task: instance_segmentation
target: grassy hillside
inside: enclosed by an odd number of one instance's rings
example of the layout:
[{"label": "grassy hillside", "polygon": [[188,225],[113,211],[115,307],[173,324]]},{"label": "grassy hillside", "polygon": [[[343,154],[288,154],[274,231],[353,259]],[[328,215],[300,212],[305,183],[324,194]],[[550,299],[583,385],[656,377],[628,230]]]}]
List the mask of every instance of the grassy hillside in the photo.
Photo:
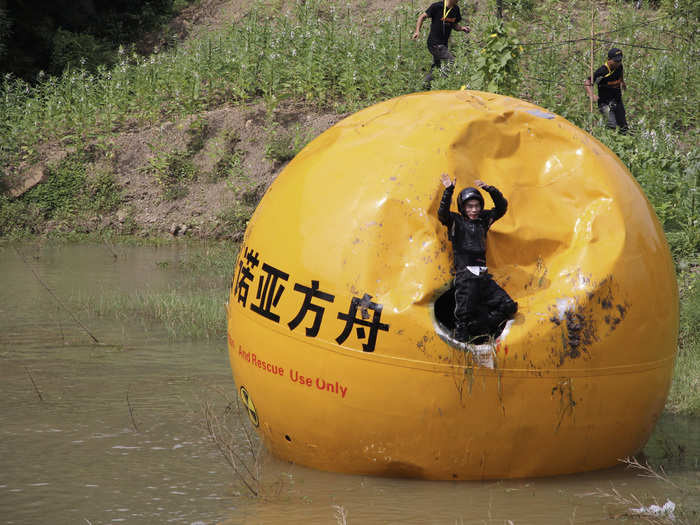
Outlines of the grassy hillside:
[{"label": "grassy hillside", "polygon": [[[0,86],[0,159],[3,170],[1,183],[8,188],[18,188],[31,176],[45,180],[19,197],[0,196],[0,237],[77,231],[101,234],[182,235],[238,238],[263,191],[285,163],[309,140],[346,114],[387,98],[420,90],[431,58],[426,49],[427,24],[418,42],[411,39],[417,16],[430,2],[402,2],[394,11],[361,3],[306,1],[255,4],[235,22],[215,31],[196,31],[197,36],[165,51],[142,57],[122,51],[117,65],[92,72],[74,68],[33,86],[6,75]],[[676,408],[700,410],[700,351],[696,329],[700,304],[698,273],[700,238],[697,191],[700,174],[698,142],[698,4],[685,0],[640,3],[617,1],[507,1],[504,21],[495,19],[495,0],[460,3],[472,31],[467,39],[460,33],[452,35],[452,48],[457,58],[449,74],[433,81],[433,89],[477,89],[513,95],[555,111],[596,136],[620,157],[647,193],[666,232],[678,270],[682,298],[683,320],[679,374],[674,387]],[[606,130],[584,94],[583,79],[603,62],[608,47],[623,48],[627,90],[624,96],[632,133],[625,136]],[[678,392],[696,392],[689,399]]]},{"label": "grassy hillside", "polygon": [[[311,137],[299,128],[277,133],[276,110],[293,102],[305,106],[297,113],[316,112],[342,114],[400,94],[421,90],[424,72],[431,61],[422,36],[419,42],[409,39],[422,6],[406,2],[393,12],[370,13],[341,4],[313,1],[286,4],[290,12],[281,17],[279,7],[256,5],[235,24],[186,42],[173,50],[145,57],[123,52],[118,66],[92,74],[77,68],[33,86],[6,76],[0,88],[0,159],[4,168],[3,183],[10,186],[36,166],[54,176],[62,171],[61,162],[49,162],[70,153],[68,161],[89,163],[83,193],[95,193],[91,174],[98,171],[104,184],[120,168],[104,163],[130,146],[117,140],[126,133],[175,123],[181,131],[177,152],[150,141],[151,149],[140,154],[141,171],[149,174],[152,185],[161,185],[166,201],[186,195],[186,186],[201,177],[193,157],[214,137],[222,144],[207,155],[228,164],[236,162],[230,140],[209,131],[205,112],[220,108],[239,110],[256,103],[266,117],[251,119],[265,130],[266,155],[283,161]],[[473,32],[468,39],[457,33],[452,39],[457,61],[450,75],[437,79],[432,87],[457,89],[462,86],[514,95],[546,107],[596,135],[620,156],[648,193],[667,232],[676,257],[695,255],[700,244],[695,197],[699,157],[697,148],[698,76],[695,14],[671,7],[665,10],[635,9],[629,2],[505,2],[520,7],[507,12],[506,24],[497,23],[487,2],[476,12],[464,5]],[[633,133],[629,138],[611,134],[598,125],[599,117],[584,95],[582,84],[592,65],[597,68],[611,44],[624,48],[627,85],[626,103]],[[46,230],[60,203],[46,203],[30,193],[17,201],[2,200],[0,233]],[[102,214],[124,208],[116,201],[107,209],[89,210]],[[190,136],[200,135],[191,145]]]}]

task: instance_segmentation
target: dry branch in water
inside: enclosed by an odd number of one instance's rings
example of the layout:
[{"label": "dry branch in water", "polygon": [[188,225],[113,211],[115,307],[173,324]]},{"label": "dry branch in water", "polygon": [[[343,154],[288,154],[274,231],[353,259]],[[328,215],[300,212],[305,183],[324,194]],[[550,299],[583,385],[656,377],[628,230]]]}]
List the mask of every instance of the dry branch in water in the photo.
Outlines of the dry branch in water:
[{"label": "dry branch in water", "polygon": [[630,468],[633,468],[641,471],[640,476],[654,478],[665,482],[676,488],[680,488],[678,485],[671,481],[665,472],[663,466],[659,466],[659,472],[655,471],[649,464],[650,463],[641,464],[637,458],[631,457],[633,458],[628,457],[619,461],[625,464]]},{"label": "dry branch in water", "polygon": [[130,402],[128,388],[126,394],[126,399],[128,407],[130,418],[133,426],[136,432],[139,432],[139,429],[137,425],[135,420],[132,406]]},{"label": "dry branch in water", "polygon": [[259,439],[251,433],[241,412],[240,405],[237,398],[228,402],[222,416],[218,416],[211,401],[204,401],[202,406],[203,414],[203,424],[212,442],[233,470],[240,481],[253,496],[258,497],[262,495],[261,472],[260,458],[262,449]]},{"label": "dry branch in water", "polygon": [[338,525],[347,525],[347,521],[348,513],[346,509],[341,505],[333,505],[335,512],[335,517]]},{"label": "dry branch in water", "polygon": [[43,397],[31,373],[29,369],[26,366],[24,367],[30,379],[36,393],[37,394],[40,401],[43,402]]},{"label": "dry branch in water", "polygon": [[[691,523],[682,516],[675,515],[674,510],[683,514],[683,510],[668,498],[665,504],[660,504],[654,499],[654,503],[646,504],[633,494],[626,496],[620,493],[612,484],[608,492],[600,489],[588,494],[611,500],[616,505],[625,509],[611,514],[612,519],[622,519],[635,518],[653,525],[665,525],[676,524],[683,525]],[[641,464],[638,459],[629,457],[618,461],[626,464],[628,468],[632,468],[640,471],[640,476],[655,479],[668,484],[683,493],[686,491],[671,480],[661,466],[657,471],[648,463]]]},{"label": "dry branch in water", "polygon": [[22,252],[15,246],[14,248],[16,252],[22,260],[26,268],[28,268],[35,278],[50,295],[62,309],[66,311],[71,316],[78,326],[82,328],[85,333],[92,339],[95,344],[100,345],[100,342],[93,334],[77,317],[58,297],[44,281],[39,276],[27,261]]}]

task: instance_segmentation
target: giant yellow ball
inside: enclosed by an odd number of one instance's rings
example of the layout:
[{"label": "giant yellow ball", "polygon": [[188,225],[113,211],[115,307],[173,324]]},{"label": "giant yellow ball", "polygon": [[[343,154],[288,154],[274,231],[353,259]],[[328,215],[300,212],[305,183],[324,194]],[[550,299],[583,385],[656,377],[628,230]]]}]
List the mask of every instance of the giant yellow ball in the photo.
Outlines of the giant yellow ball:
[{"label": "giant yellow ball", "polygon": [[[665,403],[674,363],[678,325],[678,297],[671,257],[661,228],[643,192],[619,159],[604,145],[564,119],[526,102],[488,93],[462,91],[413,94],[383,102],[348,117],[315,139],[285,168],[262,199],[247,228],[236,265],[228,308],[230,362],[243,403],[269,449],[278,456],[309,467],[339,472],[442,479],[477,479],[553,475],[608,467],[643,448]],[[478,346],[461,346],[450,339],[451,244],[436,214],[443,188],[438,177],[444,172],[457,179],[457,191],[479,179],[500,189],[509,202],[508,212],[489,232],[487,256],[490,272],[519,304],[519,312],[497,340]]]}]

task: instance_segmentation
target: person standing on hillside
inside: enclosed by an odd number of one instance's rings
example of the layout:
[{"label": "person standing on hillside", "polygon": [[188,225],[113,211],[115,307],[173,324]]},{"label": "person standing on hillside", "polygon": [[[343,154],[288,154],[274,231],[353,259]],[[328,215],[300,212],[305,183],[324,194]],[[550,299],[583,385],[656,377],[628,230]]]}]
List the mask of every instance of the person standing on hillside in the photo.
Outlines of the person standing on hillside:
[{"label": "person standing on hillside", "polygon": [[[613,48],[608,51],[608,60],[593,73],[593,78],[588,77],[584,82],[584,87],[590,99],[597,102],[599,110],[606,120],[606,126],[611,129],[615,129],[619,126],[621,134],[627,133],[628,127],[624,105],[622,99],[622,90],[626,89],[622,60],[623,55],[621,49]],[[598,93],[597,97],[593,92],[593,84],[597,85]]]},{"label": "person standing on hillside", "polygon": [[448,40],[452,29],[469,33],[470,28],[460,24],[461,14],[458,4],[458,0],[444,0],[432,4],[418,17],[415,31],[412,37],[415,40],[419,38],[422,24],[426,17],[431,17],[431,25],[427,43],[427,47],[433,57],[431,68],[425,78],[426,89],[430,89],[430,84],[432,80],[432,69],[440,68],[442,60],[452,63],[455,58],[448,48]]}]

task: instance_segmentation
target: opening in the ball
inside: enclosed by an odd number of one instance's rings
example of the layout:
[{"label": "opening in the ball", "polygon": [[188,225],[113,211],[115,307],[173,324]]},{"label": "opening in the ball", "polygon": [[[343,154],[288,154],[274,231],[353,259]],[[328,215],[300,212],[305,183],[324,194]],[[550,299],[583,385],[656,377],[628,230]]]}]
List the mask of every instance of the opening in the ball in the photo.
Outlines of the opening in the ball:
[{"label": "opening in the ball", "polygon": [[[455,319],[454,315],[455,307],[455,288],[452,286],[437,298],[433,305],[435,321],[437,325],[437,333],[444,339],[453,344],[461,344],[454,337]],[[499,337],[503,331],[506,324],[505,322],[486,333],[481,333],[471,334],[467,343],[474,344],[482,344]]]}]

